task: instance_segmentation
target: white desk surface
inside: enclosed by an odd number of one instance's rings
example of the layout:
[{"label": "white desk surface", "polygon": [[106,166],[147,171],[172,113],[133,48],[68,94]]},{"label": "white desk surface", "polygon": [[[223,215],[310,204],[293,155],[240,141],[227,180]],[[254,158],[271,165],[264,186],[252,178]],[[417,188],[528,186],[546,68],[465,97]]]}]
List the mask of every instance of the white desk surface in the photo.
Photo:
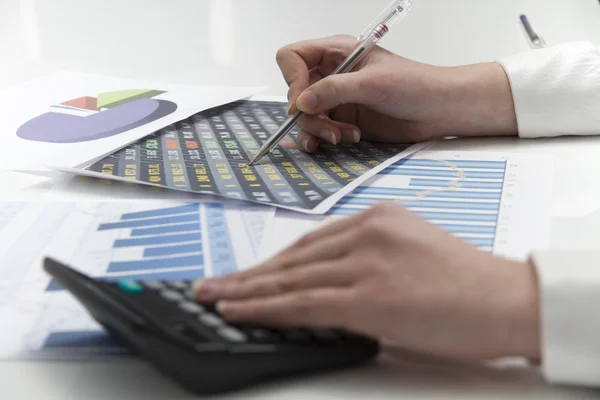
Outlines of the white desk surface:
[{"label": "white desk surface", "polygon": [[[275,50],[290,42],[340,33],[358,34],[389,0],[175,0],[171,1],[157,0],[1,0],[0,8],[0,88],[60,69],[66,69],[176,83],[266,85],[271,87],[266,94],[284,95],[286,88],[274,61]],[[422,0],[407,19],[386,38],[385,46],[409,58],[441,65],[454,65],[492,60],[529,49],[518,21],[519,13],[527,13],[535,27],[550,45],[574,40],[592,40],[600,45],[600,7],[597,0],[516,0],[496,1],[474,0]],[[510,364],[492,368],[403,357],[400,361],[386,360],[369,367],[312,378],[296,380],[240,393],[231,398],[289,399],[370,398],[490,398],[589,399],[598,397],[596,392],[581,389],[559,388],[546,385],[537,371]],[[0,362],[0,397],[4,399],[185,399],[191,397],[141,362],[42,363]],[[521,141],[515,139],[491,139],[445,142],[435,146],[439,149],[513,151],[552,154],[557,158],[553,207],[555,217],[585,216],[600,208],[600,156],[600,138]],[[1,198],[39,196],[48,189],[48,179],[0,171]],[[76,193],[82,197],[125,195],[130,198],[156,196],[152,191],[134,190],[109,192],[91,189]],[[557,239],[554,246],[568,246]]]}]

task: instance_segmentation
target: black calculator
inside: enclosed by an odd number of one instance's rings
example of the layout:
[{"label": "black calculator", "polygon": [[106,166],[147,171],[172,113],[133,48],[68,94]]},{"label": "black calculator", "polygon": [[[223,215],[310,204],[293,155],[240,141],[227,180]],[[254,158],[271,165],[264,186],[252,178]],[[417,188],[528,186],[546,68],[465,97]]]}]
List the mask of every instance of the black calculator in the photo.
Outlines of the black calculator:
[{"label": "black calculator", "polygon": [[178,281],[153,281],[141,282],[129,280],[110,282],[91,278],[57,261],[47,258],[44,262],[44,269],[77,298],[106,330],[183,387],[197,394],[205,395],[229,392],[278,378],[290,377],[294,375],[309,374],[363,364],[374,358],[379,352],[378,341],[342,330],[309,329],[273,329],[262,327],[230,324],[220,317],[214,306],[200,305],[195,301],[190,282]]}]

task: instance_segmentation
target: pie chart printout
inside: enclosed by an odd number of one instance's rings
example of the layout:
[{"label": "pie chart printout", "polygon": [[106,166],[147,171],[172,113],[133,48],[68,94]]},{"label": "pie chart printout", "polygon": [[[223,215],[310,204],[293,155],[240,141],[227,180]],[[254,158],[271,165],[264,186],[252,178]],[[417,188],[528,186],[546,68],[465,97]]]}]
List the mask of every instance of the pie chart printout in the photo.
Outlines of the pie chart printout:
[{"label": "pie chart printout", "polygon": [[169,115],[177,110],[177,104],[166,100],[153,99],[157,96],[167,92],[151,89],[130,89],[117,91],[101,93],[96,97],[82,97],[66,101],[50,107],[51,111],[34,118],[22,125],[17,131],[18,137],[29,141],[52,143],[76,143],[92,141],[116,135],[142,126]]}]

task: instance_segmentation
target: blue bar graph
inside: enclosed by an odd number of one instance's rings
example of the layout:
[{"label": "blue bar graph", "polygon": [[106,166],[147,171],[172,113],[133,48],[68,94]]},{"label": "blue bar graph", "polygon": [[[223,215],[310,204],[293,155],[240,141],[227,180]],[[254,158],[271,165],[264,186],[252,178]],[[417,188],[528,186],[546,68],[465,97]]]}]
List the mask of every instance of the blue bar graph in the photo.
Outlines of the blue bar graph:
[{"label": "blue bar graph", "polygon": [[185,215],[176,216],[138,220],[130,220],[123,222],[109,223],[100,225],[98,229],[99,231],[119,229],[136,228],[141,227],[161,225],[180,223],[198,222],[200,218],[199,214],[187,214]]},{"label": "blue bar graph", "polygon": [[[204,268],[194,268],[192,269],[180,270],[164,272],[148,273],[142,273],[134,272],[131,274],[121,274],[114,276],[102,277],[101,279],[108,282],[113,282],[122,279],[133,279],[141,281],[145,280],[149,281],[170,280],[178,280],[191,281],[205,278]],[[53,279],[48,286],[46,290],[48,292],[63,291],[64,289],[57,281]]]},{"label": "blue bar graph", "polygon": [[182,206],[139,212],[123,214],[121,218],[123,220],[137,219],[157,217],[167,216],[188,213],[199,213],[199,204],[194,203]]},{"label": "blue bar graph", "polygon": [[48,285],[46,289],[47,292],[63,291],[64,289],[56,279],[52,279]]},{"label": "blue bar graph", "polygon": [[[497,213],[491,214],[461,213],[443,212],[432,212],[414,211],[415,214],[426,220],[449,221],[463,221],[468,222],[491,223],[495,223],[498,217]],[[367,209],[359,209],[347,207],[340,207],[336,206],[331,209],[328,214],[329,215],[347,216],[354,215]]]},{"label": "blue bar graph", "polygon": [[[368,186],[360,186],[350,195],[342,199],[329,211],[329,215],[350,216],[362,212],[378,203],[393,201],[407,208],[422,218],[427,220],[476,247],[489,249],[494,247],[507,163],[503,161],[447,160],[406,159],[399,162],[380,173],[381,179]],[[393,176],[403,177],[398,179]]]},{"label": "blue bar graph", "polygon": [[[234,256],[225,213],[224,205],[216,203],[208,203],[201,206],[195,204],[158,210],[153,210],[123,215],[120,222],[102,224],[98,230],[121,229],[131,229],[130,237],[115,240],[113,245],[114,249],[142,248],[142,259],[112,261],[108,266],[108,273],[123,274],[131,272],[134,279],[140,276],[139,271],[152,272],[155,277],[162,272],[171,278],[175,273],[172,269],[188,268],[203,269],[205,262],[205,245],[209,245],[213,271],[217,274],[224,274],[237,271],[237,263]],[[208,237],[203,241],[201,230],[203,218],[208,228]]]},{"label": "blue bar graph", "polygon": [[470,171],[462,171],[458,172],[450,169],[446,170],[416,169],[397,167],[390,167],[381,172],[382,175],[418,176],[442,178],[460,178],[460,177],[468,179],[503,179],[504,175],[504,172],[492,172]]},{"label": "blue bar graph", "polygon": [[434,220],[443,221],[455,221],[474,222],[485,223],[496,222],[498,217],[498,213],[490,214],[464,213],[442,212],[431,212],[415,211],[415,213],[424,219],[429,220],[436,221]]},{"label": "blue bar graph", "polygon": [[43,346],[43,350],[61,350],[65,349],[85,351],[89,350],[90,352],[126,354],[132,354],[132,351],[119,342],[115,337],[108,335],[106,331],[99,330],[97,331],[62,331],[52,332],[45,340]]},{"label": "blue bar graph", "polygon": [[496,231],[496,226],[465,225],[447,224],[438,224],[439,227],[453,234],[485,234],[494,235]]},{"label": "blue bar graph", "polygon": [[237,271],[237,262],[234,255],[233,246],[229,232],[227,228],[227,224],[224,207],[206,207],[206,216],[209,222],[210,229],[209,234],[210,249],[212,260],[213,274],[217,277],[223,276]]},{"label": "blue bar graph", "polygon": [[103,280],[110,282],[117,281],[121,279],[132,279],[140,281],[154,281],[175,280],[192,281],[205,278],[205,270],[202,268],[195,268],[193,269],[180,270],[164,272],[166,271],[143,273],[122,274],[117,276],[104,277]]},{"label": "blue bar graph", "polygon": [[347,216],[355,215],[360,212],[365,210],[361,209],[349,208],[337,206],[334,206],[329,210],[328,215]]},{"label": "blue bar graph", "polygon": [[173,235],[159,236],[154,236],[142,238],[132,239],[122,239],[116,240],[114,244],[114,248],[133,247],[167,244],[179,243],[197,241],[200,237],[198,233],[188,233],[184,234]]},{"label": "blue bar graph", "polygon": [[118,273],[132,271],[160,269],[187,267],[200,267],[204,265],[204,255],[192,255],[190,256],[185,256],[169,258],[149,259],[134,261],[126,261],[110,262],[108,269],[108,273]]},{"label": "blue bar graph", "polygon": [[150,228],[134,229],[130,235],[134,237],[139,236],[146,236],[166,234],[170,233],[187,232],[192,232],[197,233],[200,237],[201,226],[199,222],[190,224],[169,225]]},{"label": "blue bar graph", "polygon": [[462,169],[495,169],[504,171],[506,167],[506,161],[474,161],[452,160],[445,161],[431,160],[405,159],[400,161],[396,164],[397,166],[416,167],[448,168],[450,167]]},{"label": "blue bar graph", "polygon": [[441,188],[454,188],[475,189],[498,190],[502,190],[503,186],[503,182],[468,181],[446,180],[420,179],[412,178],[409,186],[414,187]]},{"label": "blue bar graph", "polygon": [[421,196],[429,198],[469,199],[486,200],[495,200],[500,201],[501,197],[501,191],[491,192],[461,191],[453,190],[433,191],[426,189],[407,189],[380,187],[359,187],[354,192],[355,195],[385,196],[398,197],[414,197]]},{"label": "blue bar graph", "polygon": [[465,210],[472,211],[498,211],[500,204],[499,202],[462,202],[426,201],[412,201],[400,200],[399,203],[405,207],[410,208],[417,208],[422,209],[426,208],[437,209]]},{"label": "blue bar graph", "polygon": [[464,241],[475,247],[482,248],[493,248],[494,246],[494,239],[487,239],[467,238],[463,238]]},{"label": "blue bar graph", "polygon": [[[397,200],[398,203],[408,208],[417,208],[422,209],[426,208],[437,209],[466,210],[483,211],[497,211],[499,208],[499,202],[453,202],[449,201],[407,200],[401,199],[403,200]],[[339,201],[337,205],[344,206],[367,206],[369,207],[387,200],[386,199],[365,197],[347,197]]]},{"label": "blue bar graph", "polygon": [[[115,238],[112,244],[113,250],[107,263],[106,272],[97,278],[112,281],[125,278],[137,280],[188,280],[203,279],[205,272],[206,257],[210,254],[213,273],[218,276],[238,271],[238,267],[229,230],[224,204],[216,203],[206,203],[201,205],[196,204],[124,214],[114,222],[108,221],[99,225],[97,229],[98,234],[112,234]],[[55,279],[47,285],[46,291],[53,292],[65,290]],[[207,227],[207,236],[202,233],[203,225]]]},{"label": "blue bar graph", "polygon": [[181,254],[198,253],[203,251],[203,245],[200,241],[198,242],[184,245],[180,245],[160,247],[156,247],[146,248],[144,251],[144,257],[155,257],[168,256],[172,255]]}]

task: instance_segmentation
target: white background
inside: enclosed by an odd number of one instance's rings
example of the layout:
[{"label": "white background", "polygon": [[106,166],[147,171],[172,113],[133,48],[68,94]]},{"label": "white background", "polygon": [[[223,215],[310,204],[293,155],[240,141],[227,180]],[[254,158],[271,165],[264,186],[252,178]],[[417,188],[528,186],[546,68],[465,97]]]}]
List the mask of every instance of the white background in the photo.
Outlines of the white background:
[{"label": "white background", "polygon": [[[0,0],[0,88],[43,74],[64,68],[131,78],[177,83],[244,85],[269,85],[271,95],[285,95],[285,86],[274,61],[276,49],[289,42],[339,33],[357,34],[387,5],[388,0],[105,0]],[[386,47],[416,60],[443,65],[454,65],[493,60],[529,49],[518,20],[519,13],[528,14],[534,27],[550,45],[573,40],[591,40],[600,45],[600,7],[597,0],[421,0],[412,13],[384,41]],[[413,399],[419,395],[428,398],[511,398],[576,399],[597,398],[597,393],[585,390],[549,387],[536,371],[509,364],[497,368],[457,365],[408,357],[400,361],[388,361],[371,367],[261,388],[239,394],[239,398],[284,399],[368,398]],[[122,398],[161,399],[187,398],[186,394],[141,363],[124,364],[0,363],[0,394],[1,398],[70,399]],[[546,141],[519,141],[515,139],[492,139],[461,141],[439,145],[436,149],[461,150],[522,151],[557,155],[553,203],[554,217],[585,216],[600,207],[600,156],[600,139],[565,138]],[[43,178],[0,172],[1,194],[5,197],[39,196],[48,185]],[[555,246],[568,246],[567,241],[555,240]],[[111,195],[106,189],[95,194]],[[594,235],[588,231],[579,234]]]},{"label": "white background", "polygon": [[[0,165],[11,170],[36,169],[45,166],[55,166],[66,167],[87,166],[119,149],[173,123],[189,117],[197,112],[256,94],[259,88],[233,88],[213,86],[201,86],[171,85],[162,83],[123,79],[99,75],[68,72],[58,72],[43,77],[27,84],[10,87],[0,93],[0,109],[5,113],[1,119],[0,134],[6,149],[12,149],[0,158]],[[15,135],[20,126],[34,118],[50,111],[50,107],[68,100],[86,96],[95,97],[104,92],[130,89],[133,88],[160,88],[163,93],[153,98],[160,100],[167,100],[177,104],[177,109],[167,115],[143,125],[120,134],[98,139],[88,142],[62,143],[51,143],[26,140]]]}]

